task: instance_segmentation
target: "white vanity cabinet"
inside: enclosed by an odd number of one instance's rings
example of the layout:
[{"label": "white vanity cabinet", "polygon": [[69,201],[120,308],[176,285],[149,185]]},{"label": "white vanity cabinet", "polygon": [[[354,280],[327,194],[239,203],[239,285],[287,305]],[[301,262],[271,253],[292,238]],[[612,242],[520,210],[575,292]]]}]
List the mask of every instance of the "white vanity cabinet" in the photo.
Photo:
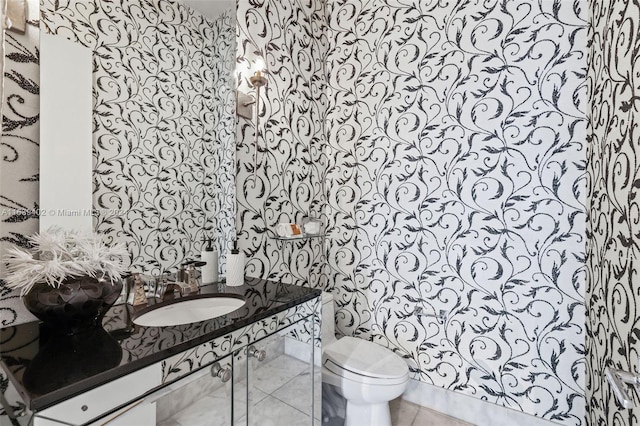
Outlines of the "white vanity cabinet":
[{"label": "white vanity cabinet", "polygon": [[[277,316],[257,322],[247,334],[237,336],[222,343],[244,342],[241,346],[232,351],[230,363],[225,359],[224,366],[232,370],[231,388],[223,388],[206,377],[193,382],[192,386],[183,388],[181,397],[190,403],[179,409],[173,409],[170,417],[159,415],[158,424],[204,425],[221,426],[225,425],[244,426],[320,425],[321,393],[321,372],[319,364],[314,362],[314,354],[321,352],[319,330],[319,298],[305,306],[299,306]],[[204,348],[201,358],[190,356],[191,363],[206,358],[209,348]],[[158,404],[172,400],[172,394],[167,394]]]},{"label": "white vanity cabinet", "polygon": [[[124,405],[129,405],[115,414],[133,413],[144,407],[143,400],[139,397],[150,390],[160,385],[161,381],[160,370],[157,365],[152,365],[129,375],[120,378],[62,402],[46,409],[35,413],[33,422],[34,426],[46,426],[56,424],[66,424],[77,425],[86,424],[97,418],[103,417],[115,408]],[[117,414],[104,419],[100,424],[113,421],[109,424],[117,425]],[[136,401],[130,405],[130,401]],[[138,405],[138,409],[132,409]]]},{"label": "white vanity cabinet", "polygon": [[[233,379],[232,355],[228,355],[172,383],[158,388],[151,392],[146,391],[157,386],[151,384],[161,382],[161,365],[151,366],[104,385],[35,414],[33,426],[45,426],[67,424],[77,425],[88,424],[94,426],[150,426],[176,423],[171,422],[175,410],[186,408],[190,410],[188,424],[199,424],[211,426],[224,426],[232,424],[234,383]],[[199,396],[206,396],[205,398],[195,399]],[[114,407],[121,407],[114,412]]]},{"label": "white vanity cabinet", "polygon": [[170,390],[155,401],[156,407],[156,425],[174,425],[178,422],[182,425],[198,425],[225,426],[233,424],[234,404],[234,391],[239,392],[237,381],[234,380],[233,355],[228,355],[176,382],[169,386]]},{"label": "white vanity cabinet", "polygon": [[233,330],[208,342],[166,357],[166,358],[32,414],[33,426],[71,425],[147,426],[158,425],[205,425],[209,426],[248,425],[317,425],[320,421],[320,368],[317,362],[320,346],[319,323],[320,301],[318,297]]}]

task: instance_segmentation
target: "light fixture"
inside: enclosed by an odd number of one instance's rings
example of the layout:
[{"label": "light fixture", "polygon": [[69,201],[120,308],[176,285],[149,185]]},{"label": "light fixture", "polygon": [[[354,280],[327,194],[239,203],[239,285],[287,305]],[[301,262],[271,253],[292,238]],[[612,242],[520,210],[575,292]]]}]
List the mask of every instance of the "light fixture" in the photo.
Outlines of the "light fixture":
[{"label": "light fixture", "polygon": [[261,70],[258,70],[249,78],[250,84],[256,88],[256,116],[254,136],[255,137],[254,144],[254,176],[257,171],[258,142],[259,129],[260,107],[260,89],[267,84],[267,78],[263,75]]},{"label": "light fixture", "polygon": [[250,80],[251,84],[259,90],[259,88],[264,86],[267,84],[267,80],[260,70],[259,70],[254,73],[254,75],[250,77]]}]

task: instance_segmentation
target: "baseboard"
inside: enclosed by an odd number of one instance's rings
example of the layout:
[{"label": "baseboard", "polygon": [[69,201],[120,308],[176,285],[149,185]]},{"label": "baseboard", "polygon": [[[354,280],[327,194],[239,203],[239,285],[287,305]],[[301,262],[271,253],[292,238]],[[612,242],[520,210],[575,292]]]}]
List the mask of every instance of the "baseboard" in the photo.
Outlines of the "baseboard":
[{"label": "baseboard", "polygon": [[[285,336],[284,339],[284,354],[300,360],[304,362],[309,362],[310,352],[310,347],[309,343],[305,343],[291,337]],[[314,364],[319,367],[321,364],[322,355],[321,350],[316,349],[314,352]]]},{"label": "baseboard", "polygon": [[477,398],[448,390],[415,380],[410,380],[408,387],[402,397],[406,401],[438,411],[458,419],[480,426],[557,426],[558,424],[532,415],[484,401]]}]

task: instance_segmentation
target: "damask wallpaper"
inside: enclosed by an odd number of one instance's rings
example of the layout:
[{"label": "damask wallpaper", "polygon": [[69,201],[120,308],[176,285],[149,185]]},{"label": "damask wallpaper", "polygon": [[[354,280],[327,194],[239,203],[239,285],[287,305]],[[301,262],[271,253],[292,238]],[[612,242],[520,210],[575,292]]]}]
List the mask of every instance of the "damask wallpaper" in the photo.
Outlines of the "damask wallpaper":
[{"label": "damask wallpaper", "polygon": [[[327,42],[327,215],[332,235],[327,241],[328,285],[336,298],[338,328],[343,334],[359,336],[392,348],[406,359],[419,380],[564,424],[584,425],[585,143],[587,10],[582,2],[510,1],[461,2],[349,1],[329,0]],[[416,318],[414,311],[418,306],[430,314],[446,309],[449,317],[444,325],[429,317]]]},{"label": "damask wallpaper", "polygon": [[324,61],[326,46],[324,2],[319,0],[237,2],[238,61],[237,74],[239,89],[255,98],[255,89],[248,83],[248,77],[264,65],[267,82],[261,96],[257,162],[255,162],[255,119],[239,118],[237,131],[238,143],[237,197],[238,203],[238,241],[248,258],[246,275],[324,288],[325,263],[323,239],[314,239],[300,242],[279,242],[274,239],[276,225],[281,222],[301,222],[304,215],[323,218],[327,158],[324,128],[327,101],[324,92]]},{"label": "damask wallpaper", "polygon": [[[39,169],[39,57],[38,0],[29,0],[26,31],[22,33],[11,31],[5,31],[3,83],[0,99],[2,103],[2,130],[0,138],[0,254],[4,252],[5,248],[13,244],[23,246],[27,244],[27,237],[38,230]],[[4,267],[0,264],[0,327],[27,321],[33,318],[23,306],[18,292],[10,291],[1,279]],[[0,371],[0,390],[16,410],[24,407],[15,391],[6,393],[9,383],[8,378]],[[4,409],[0,407],[0,422],[4,421]]]},{"label": "damask wallpaper", "polygon": [[[28,4],[28,19],[25,32],[5,31],[5,42],[4,86],[2,93],[2,137],[0,147],[0,255],[11,245],[27,246],[27,237],[38,230],[39,176],[39,51],[38,0],[30,0]],[[10,291],[0,279],[0,327],[34,318],[23,307],[18,293]],[[0,262],[0,278],[4,267]]]},{"label": "damask wallpaper", "polygon": [[233,238],[235,210],[233,166],[233,147],[235,128],[235,97],[233,79],[235,49],[234,22],[228,12],[214,24],[192,9],[171,1],[112,2],[71,0],[54,2],[46,0],[41,9],[43,26],[48,32],[64,36],[94,50],[94,203],[96,230],[126,244],[131,256],[132,268],[154,274],[175,268],[186,259],[199,255],[205,238],[215,238],[220,252],[225,253]]},{"label": "damask wallpaper", "polygon": [[[251,259],[247,273],[302,283],[324,255],[313,244],[279,245],[269,236],[276,222],[299,220],[309,203],[321,209],[330,235],[324,242],[328,268],[326,288],[336,295],[338,331],[377,341],[405,357],[417,379],[564,424],[584,425],[585,147],[585,95],[587,11],[583,2],[486,1],[476,2],[327,1],[323,12],[322,1],[300,2],[255,1],[248,10],[239,3],[239,62],[248,76],[255,56],[264,57],[269,81],[260,114],[258,166],[254,172],[253,124],[240,121],[238,201],[241,244]],[[448,310],[446,325],[413,313],[419,305],[427,313]]]},{"label": "damask wallpaper", "polygon": [[[588,267],[587,304],[588,308],[586,360],[587,364],[587,424],[592,425],[640,425],[637,408],[629,410],[620,408],[605,378],[604,369],[609,366],[637,373],[640,368],[637,364],[640,310],[637,279],[640,255],[638,214],[639,208],[637,196],[640,185],[640,154],[638,150],[638,123],[640,119],[640,107],[637,100],[640,83],[640,66],[638,62],[640,7],[639,3],[620,0],[590,0],[589,4],[590,14],[588,88],[590,102],[588,136],[588,184],[587,259]],[[635,395],[635,405],[640,403]]]},{"label": "damask wallpaper", "polygon": [[[608,363],[634,372],[637,334],[633,279],[638,251],[635,242],[636,153],[632,143],[635,127],[634,78],[639,7],[621,0],[441,2],[437,1],[267,0],[238,3],[238,87],[253,95],[247,80],[259,55],[264,60],[268,82],[261,100],[257,168],[254,164],[254,120],[239,119],[237,150],[237,219],[240,245],[250,257],[246,274],[327,288],[338,299],[338,331],[377,341],[405,357],[417,379],[564,424],[639,424],[635,411],[618,410],[601,372]],[[228,24],[218,21],[205,30],[200,19],[171,2],[159,0],[160,12],[114,4],[93,9],[84,2],[59,2],[59,16],[84,22],[72,32],[56,19],[55,29],[100,52],[94,67],[102,73],[103,91],[96,95],[96,145],[106,150],[93,158],[106,174],[96,177],[96,209],[134,208],[135,216],[125,220],[153,229],[139,239],[116,217],[99,216],[100,228],[128,241],[136,259],[153,271],[152,256],[171,266],[198,247],[200,234],[188,235],[192,245],[169,231],[183,225],[217,230],[220,246],[233,238],[233,216],[208,215],[212,205],[235,206],[232,182],[225,173],[204,176],[198,161],[213,169],[233,169],[233,154],[215,161],[203,140],[217,142],[224,152],[232,153],[228,123],[204,112],[216,96],[226,97],[223,89],[199,90],[197,86],[213,76],[218,53],[203,41]],[[21,110],[37,99],[37,40],[8,33],[7,52],[16,52],[6,65],[4,108],[13,102],[3,123],[2,208],[37,209],[37,112]],[[277,222],[299,221],[307,212],[324,218],[330,235],[327,239],[282,244],[271,238]],[[18,242],[37,229],[37,217],[22,216],[2,220],[2,241]],[[126,18],[112,25],[113,39],[97,30],[119,8]],[[429,313],[448,310],[446,324],[413,315],[417,305]],[[158,24],[185,43],[177,50],[151,28]],[[154,60],[145,69],[132,51],[121,48],[135,44]],[[132,110],[144,106],[122,123],[108,118],[120,107]],[[2,325],[15,321],[15,310],[0,307]],[[153,82],[153,91],[143,91],[133,70]],[[186,173],[177,165],[192,156],[194,174]],[[124,84],[107,84],[117,73],[133,76]],[[155,157],[176,165],[162,175]],[[133,172],[138,187],[116,184]],[[177,245],[176,251],[155,250],[155,243]],[[140,153],[138,164],[125,161],[128,152]],[[5,165],[20,172],[8,181]],[[172,214],[154,217],[158,205]],[[589,313],[585,332],[585,281]],[[590,39],[588,81],[587,76],[586,40]],[[136,200],[138,188],[150,196]]]}]

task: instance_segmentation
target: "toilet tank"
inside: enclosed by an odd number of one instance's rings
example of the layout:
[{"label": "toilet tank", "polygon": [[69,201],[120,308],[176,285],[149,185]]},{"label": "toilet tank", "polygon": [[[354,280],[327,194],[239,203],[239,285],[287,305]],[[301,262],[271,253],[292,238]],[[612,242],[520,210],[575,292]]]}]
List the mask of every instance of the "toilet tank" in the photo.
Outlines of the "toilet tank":
[{"label": "toilet tank", "polygon": [[322,322],[321,335],[322,333],[322,342],[323,346],[325,346],[332,342],[336,340],[335,333],[335,313],[334,306],[333,297],[330,293],[322,291],[322,313],[321,311]]}]

